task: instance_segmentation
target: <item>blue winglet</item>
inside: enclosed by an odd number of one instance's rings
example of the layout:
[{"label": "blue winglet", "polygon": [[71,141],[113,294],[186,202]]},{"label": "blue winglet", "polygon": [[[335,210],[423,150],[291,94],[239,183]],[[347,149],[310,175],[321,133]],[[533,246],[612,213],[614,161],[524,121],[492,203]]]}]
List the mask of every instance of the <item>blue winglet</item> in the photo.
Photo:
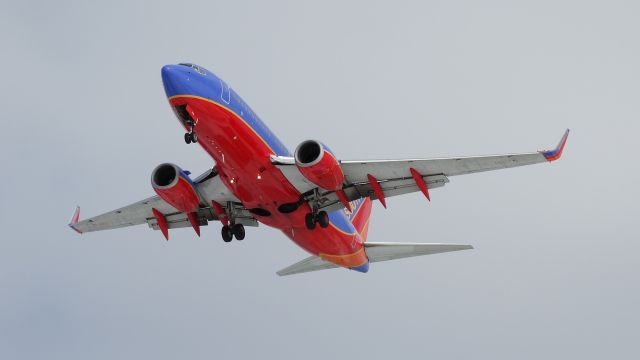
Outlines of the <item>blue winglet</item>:
[{"label": "blue winglet", "polygon": [[570,130],[568,129],[567,129],[564,134],[561,140],[555,149],[541,152],[542,154],[546,159],[548,162],[554,161],[560,158],[562,154],[564,148],[567,141]]}]

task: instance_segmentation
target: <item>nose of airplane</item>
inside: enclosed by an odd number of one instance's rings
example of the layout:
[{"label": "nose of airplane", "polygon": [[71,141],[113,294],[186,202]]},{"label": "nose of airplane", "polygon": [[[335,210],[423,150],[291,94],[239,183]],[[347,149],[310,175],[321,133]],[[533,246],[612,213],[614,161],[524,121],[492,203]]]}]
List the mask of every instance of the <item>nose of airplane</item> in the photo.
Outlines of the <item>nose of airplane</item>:
[{"label": "nose of airplane", "polygon": [[186,63],[172,64],[163,66],[161,70],[161,74],[164,87],[167,97],[172,97],[178,95],[188,95],[206,97],[210,96],[215,91],[217,82],[217,77],[203,68],[194,64]]},{"label": "nose of airplane", "polygon": [[184,86],[185,77],[178,65],[166,65],[162,67],[161,72],[162,79],[165,90],[165,92],[168,97],[181,93],[181,87]]},{"label": "nose of airplane", "polygon": [[174,69],[175,65],[166,65],[162,67],[161,72],[163,82],[167,82],[171,77],[174,72],[173,67]]}]

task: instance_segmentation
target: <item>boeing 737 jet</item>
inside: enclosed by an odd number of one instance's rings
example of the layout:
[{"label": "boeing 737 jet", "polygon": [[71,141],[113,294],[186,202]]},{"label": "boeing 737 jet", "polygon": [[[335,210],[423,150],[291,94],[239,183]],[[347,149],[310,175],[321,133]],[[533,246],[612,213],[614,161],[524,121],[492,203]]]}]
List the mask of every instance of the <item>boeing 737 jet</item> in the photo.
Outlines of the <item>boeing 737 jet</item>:
[{"label": "boeing 737 jet", "polygon": [[226,242],[245,239],[245,228],[262,224],[276,228],[309,253],[310,257],[277,272],[280,276],[339,267],[367,273],[370,263],[414,256],[470,249],[470,245],[423,243],[366,242],[373,199],[386,208],[386,198],[419,191],[429,200],[431,190],[445,185],[454,176],[553,161],[561,157],[568,135],[568,129],[554,150],[516,154],[447,158],[383,160],[340,160],[327,145],[315,140],[304,141],[291,153],[232,88],[210,71],[191,63],[163,66],[161,73],[168,102],[184,130],[184,141],[188,144],[198,144],[212,157],[214,166],[196,178],[173,163],[159,164],[151,174],[151,185],[157,195],[110,212],[80,221],[78,206],[68,226],[80,233],[111,229],[143,224],[161,232],[168,241],[170,229],[190,227],[200,236],[200,227],[215,221],[221,222],[221,238]]}]

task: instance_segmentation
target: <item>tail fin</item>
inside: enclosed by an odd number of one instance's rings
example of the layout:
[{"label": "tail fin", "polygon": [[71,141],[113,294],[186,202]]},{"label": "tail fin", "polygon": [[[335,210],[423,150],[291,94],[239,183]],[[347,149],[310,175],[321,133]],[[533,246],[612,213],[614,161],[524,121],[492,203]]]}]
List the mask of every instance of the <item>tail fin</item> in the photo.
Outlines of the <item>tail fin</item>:
[{"label": "tail fin", "polygon": [[364,242],[366,241],[369,225],[369,221],[372,207],[372,203],[370,197],[365,197],[364,199],[360,199],[355,201],[351,203],[352,211],[349,215],[349,219],[358,233],[359,233]]}]

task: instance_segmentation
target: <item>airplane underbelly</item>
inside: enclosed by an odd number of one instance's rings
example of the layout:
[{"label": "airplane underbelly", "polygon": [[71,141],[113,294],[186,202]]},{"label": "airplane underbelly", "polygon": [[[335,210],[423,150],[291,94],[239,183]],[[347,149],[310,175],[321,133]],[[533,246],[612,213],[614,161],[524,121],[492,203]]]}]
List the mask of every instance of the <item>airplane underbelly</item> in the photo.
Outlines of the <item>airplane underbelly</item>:
[{"label": "airplane underbelly", "polygon": [[195,117],[195,131],[198,137],[198,143],[214,158],[221,180],[248,209],[258,209],[265,210],[271,215],[265,216],[255,215],[256,219],[266,225],[280,229],[291,239],[305,250],[341,266],[354,267],[362,265],[366,260],[360,236],[341,210],[330,213],[331,225],[327,228],[318,227],[312,231],[305,227],[304,216],[312,210],[306,203],[293,212],[285,214],[278,211],[278,206],[298,201],[300,194],[271,162],[270,155],[275,153],[266,141],[244,120],[218,104],[205,99],[189,97],[175,97],[170,100],[174,106],[188,104]]}]

